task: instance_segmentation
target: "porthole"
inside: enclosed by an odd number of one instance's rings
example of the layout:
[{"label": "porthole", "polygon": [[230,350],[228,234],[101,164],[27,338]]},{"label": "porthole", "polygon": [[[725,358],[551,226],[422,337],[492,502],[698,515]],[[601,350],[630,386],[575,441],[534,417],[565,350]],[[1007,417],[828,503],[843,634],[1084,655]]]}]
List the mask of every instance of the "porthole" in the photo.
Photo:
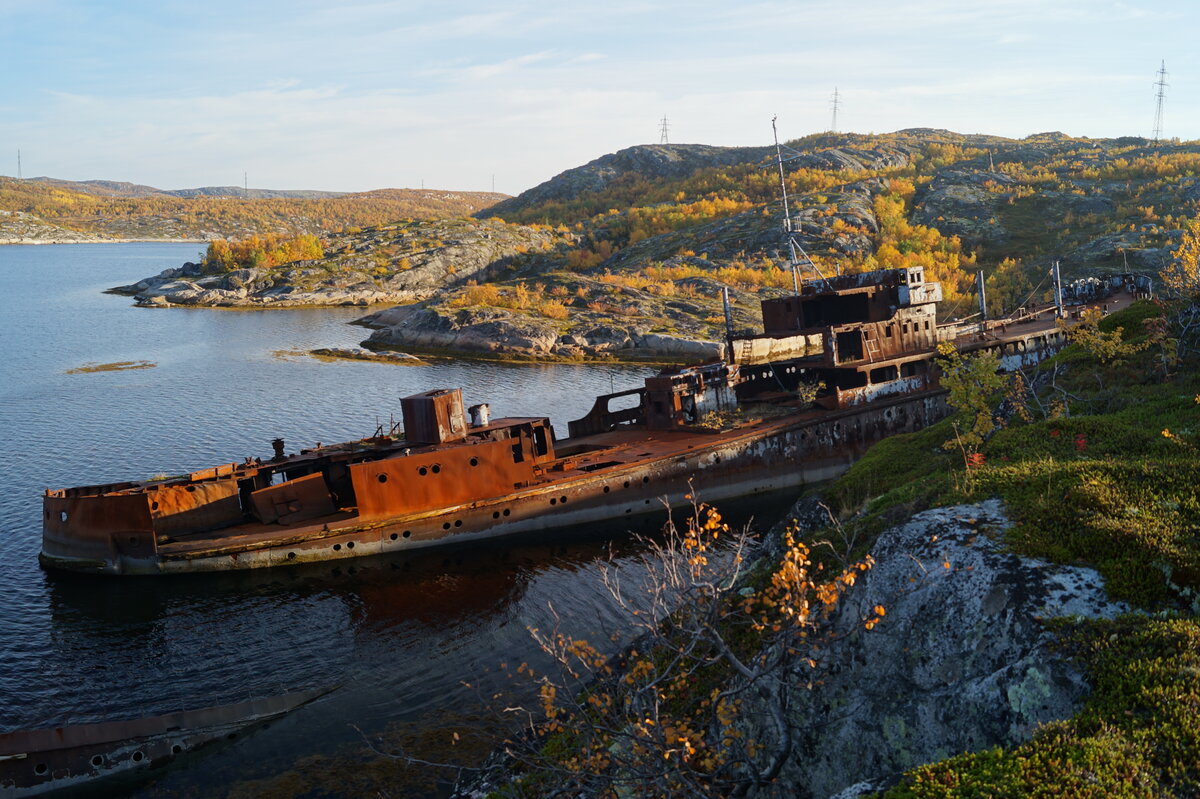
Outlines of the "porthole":
[{"label": "porthole", "polygon": [[395,541],[398,539],[398,534],[393,532],[389,535],[390,540]]},{"label": "porthole", "polygon": [[623,484],[624,488],[629,488],[630,486],[630,481],[626,480]]},{"label": "porthole", "polygon": [[442,525],[444,530],[449,530],[451,526],[450,522],[446,522]]},{"label": "porthole", "polygon": [[411,531],[409,530],[405,530],[402,535],[406,539],[410,538],[411,536]]},{"label": "porthole", "polygon": [[431,471],[435,474],[439,474],[441,470],[440,465],[436,464],[435,464],[431,467]]},{"label": "porthole", "polygon": [[347,548],[349,549],[353,549],[355,545],[355,542],[351,541],[347,543]]},{"label": "porthole", "polygon": [[134,752],[131,759],[135,762],[141,762],[145,757],[144,753],[139,750]]},{"label": "porthole", "polygon": [[418,469],[418,471],[419,475],[424,476],[428,474],[428,469],[423,466]]},{"label": "porthole", "polygon": [[609,493],[610,491],[610,487],[606,485],[606,486],[603,487],[603,493]]},{"label": "porthole", "polygon": [[91,759],[91,764],[96,767],[102,766],[103,762],[103,757],[100,755],[94,755]]},{"label": "porthole", "polygon": [[470,466],[474,467],[478,465],[479,461],[476,457],[472,457],[469,461]]},{"label": "porthole", "polygon": [[182,745],[178,744],[174,744],[171,749],[172,753],[176,755],[180,754],[183,750]]},{"label": "porthole", "polygon": [[381,472],[377,477],[378,482],[382,483],[386,483],[388,480],[388,475]]},{"label": "porthole", "polygon": [[501,515],[499,511],[494,511],[492,515],[493,519],[496,519],[500,518],[500,514]]},{"label": "porthole", "polygon": [[462,520],[455,520],[454,525],[455,528],[458,528],[462,526]]},{"label": "porthole", "polygon": [[336,544],[332,547],[334,551],[340,551],[342,547],[340,543]]},{"label": "porthole", "polygon": [[563,496],[559,498],[559,500],[560,504],[564,504],[568,501],[566,496]]},{"label": "porthole", "polygon": [[196,490],[196,486],[192,485],[188,485],[185,489],[189,492],[193,492]]},{"label": "porthole", "polygon": [[651,501],[650,499],[646,499],[645,502],[645,504],[649,505]]},{"label": "porthole", "polygon": [[714,463],[719,463],[722,461],[721,460],[720,456],[716,456],[715,458],[714,456]]},{"label": "porthole", "polygon": [[293,551],[287,553],[287,557],[290,561],[296,558],[296,553]]},{"label": "porthole", "polygon": [[159,502],[157,501],[152,501],[151,504],[151,510],[158,510],[159,508]]},{"label": "porthole", "polygon": [[552,497],[549,501],[550,505],[552,505],[552,506],[557,504],[557,499]]},{"label": "porthole", "polygon": [[642,481],[644,484],[649,482],[650,480],[649,476],[643,476]]},{"label": "porthole", "polygon": [[35,768],[35,773],[39,775],[43,775],[47,773],[49,767],[44,763],[39,763]]},{"label": "porthole", "polygon": [[506,517],[510,515],[510,509],[505,509],[503,510],[502,514],[505,518]]},{"label": "porthole", "polygon": [[135,545],[138,543],[138,539],[135,537],[131,536],[128,540],[130,545]]}]

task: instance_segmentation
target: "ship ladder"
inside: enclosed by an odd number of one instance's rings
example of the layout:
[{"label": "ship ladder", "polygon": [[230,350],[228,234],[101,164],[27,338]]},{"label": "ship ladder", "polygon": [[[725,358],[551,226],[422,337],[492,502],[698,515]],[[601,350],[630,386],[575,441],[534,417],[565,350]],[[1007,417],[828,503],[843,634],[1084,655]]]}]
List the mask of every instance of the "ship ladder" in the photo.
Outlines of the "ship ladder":
[{"label": "ship ladder", "polygon": [[880,348],[877,340],[873,337],[869,335],[864,335],[865,343],[868,360],[872,363],[880,354]]}]

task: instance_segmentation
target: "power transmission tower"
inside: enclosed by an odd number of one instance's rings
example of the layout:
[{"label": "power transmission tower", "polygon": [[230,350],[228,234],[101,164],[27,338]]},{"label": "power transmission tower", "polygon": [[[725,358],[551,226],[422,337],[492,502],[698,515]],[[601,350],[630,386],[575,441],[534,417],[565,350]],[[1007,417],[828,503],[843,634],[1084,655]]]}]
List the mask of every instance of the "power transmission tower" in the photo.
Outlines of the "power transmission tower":
[{"label": "power transmission tower", "polygon": [[1166,81],[1167,73],[1164,60],[1161,62],[1160,69],[1157,74],[1157,81],[1153,85],[1157,88],[1156,97],[1156,108],[1153,133],[1153,142],[1158,143],[1162,135],[1163,111],[1165,92],[1166,87],[1169,85]]},{"label": "power transmission tower", "polygon": [[665,114],[660,121],[660,144],[668,144],[669,140],[668,133],[669,129],[668,120]]},{"label": "power transmission tower", "polygon": [[836,86],[833,94],[831,103],[832,111],[832,115],[831,132],[837,132],[838,127],[837,120],[838,112],[840,105],[840,95]]},{"label": "power transmission tower", "polygon": [[21,152],[19,148],[17,151],[17,178],[22,180]]}]

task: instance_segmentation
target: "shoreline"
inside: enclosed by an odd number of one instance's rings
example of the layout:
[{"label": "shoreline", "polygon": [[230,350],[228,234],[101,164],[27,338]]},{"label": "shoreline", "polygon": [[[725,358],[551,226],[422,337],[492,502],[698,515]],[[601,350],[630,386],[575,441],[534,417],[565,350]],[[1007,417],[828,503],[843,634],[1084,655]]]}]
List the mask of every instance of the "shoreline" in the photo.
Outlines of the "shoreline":
[{"label": "shoreline", "polygon": [[24,239],[0,239],[0,246],[60,245],[150,243],[154,242],[167,243],[191,243],[204,244],[208,243],[210,239],[174,238],[128,238],[126,239],[78,239],[56,240]]}]

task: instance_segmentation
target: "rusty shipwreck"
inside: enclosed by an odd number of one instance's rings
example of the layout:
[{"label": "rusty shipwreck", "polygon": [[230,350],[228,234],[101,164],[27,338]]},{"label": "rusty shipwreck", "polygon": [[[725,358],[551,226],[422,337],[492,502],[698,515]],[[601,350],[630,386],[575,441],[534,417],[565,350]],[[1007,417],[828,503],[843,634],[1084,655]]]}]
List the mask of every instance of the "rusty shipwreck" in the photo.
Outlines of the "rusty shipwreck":
[{"label": "rusty shipwreck", "polygon": [[[917,430],[946,416],[945,392],[938,385],[934,358],[939,341],[953,340],[960,351],[995,350],[1005,370],[1035,363],[1060,348],[1066,337],[1055,321],[1064,314],[1063,302],[1002,320],[938,325],[934,313],[942,290],[916,267],[823,278],[799,284],[794,295],[762,301],[763,333],[729,337],[724,360],[664,371],[637,388],[599,396],[588,415],[569,423],[569,437],[557,441],[547,417],[487,419],[486,406],[476,406],[468,418],[458,389],[431,391],[402,399],[403,432],[285,455],[280,441],[274,458],[222,465],[172,479],[45,491],[41,562],[46,567],[107,574],[162,574],[245,569],[358,557],[622,519],[687,504],[693,492],[710,503],[834,478],[875,442],[892,434]],[[1111,309],[1129,300],[1116,280],[1118,294],[1106,300]],[[805,387],[820,385],[814,400]]]}]

